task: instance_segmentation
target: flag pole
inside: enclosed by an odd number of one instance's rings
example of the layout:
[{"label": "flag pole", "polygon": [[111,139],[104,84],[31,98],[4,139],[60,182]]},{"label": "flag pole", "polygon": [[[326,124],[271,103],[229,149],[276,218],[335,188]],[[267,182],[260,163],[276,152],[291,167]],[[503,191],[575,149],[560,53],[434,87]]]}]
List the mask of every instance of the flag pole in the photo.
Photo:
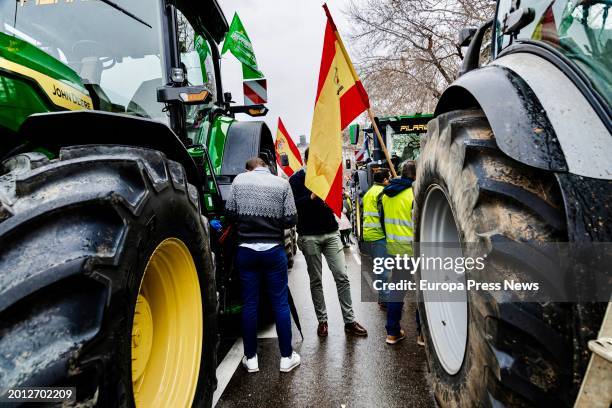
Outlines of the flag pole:
[{"label": "flag pole", "polygon": [[375,118],[371,109],[372,108],[368,108],[367,111],[372,124],[372,127],[377,136],[380,145],[384,153],[391,172],[394,178],[398,177],[394,166],[390,158],[389,153],[383,140],[379,129],[375,121]]}]

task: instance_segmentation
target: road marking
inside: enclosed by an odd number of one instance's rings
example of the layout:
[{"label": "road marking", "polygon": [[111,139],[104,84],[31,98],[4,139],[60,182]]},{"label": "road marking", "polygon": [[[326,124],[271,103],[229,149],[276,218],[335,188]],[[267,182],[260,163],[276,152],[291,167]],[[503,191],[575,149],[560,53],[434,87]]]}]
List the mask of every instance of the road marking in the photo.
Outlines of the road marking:
[{"label": "road marking", "polygon": [[239,366],[244,353],[242,338],[238,338],[233,345],[219,366],[217,367],[216,374],[218,382],[216,391],[214,392],[213,397],[212,405],[214,408],[234,374],[238,366]]},{"label": "road marking", "polygon": [[[214,392],[212,405],[214,408],[240,364],[244,353],[242,338],[238,338],[217,368],[216,373],[218,382],[216,391]],[[274,323],[258,333],[258,339],[271,338],[277,338],[276,328]]]}]

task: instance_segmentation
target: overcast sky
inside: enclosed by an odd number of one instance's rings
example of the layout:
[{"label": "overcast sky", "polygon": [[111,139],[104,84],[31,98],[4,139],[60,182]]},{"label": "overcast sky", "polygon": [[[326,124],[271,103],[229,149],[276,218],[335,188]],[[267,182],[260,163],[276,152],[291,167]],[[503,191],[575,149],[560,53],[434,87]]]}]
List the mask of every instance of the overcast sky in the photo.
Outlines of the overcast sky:
[{"label": "overcast sky", "polygon": [[[265,119],[275,137],[278,117],[280,116],[294,141],[298,143],[300,134],[305,134],[309,138],[321,57],[323,38],[326,20],[322,7],[323,1],[316,0],[218,0],[230,24],[233,14],[237,11],[253,44],[259,67],[268,80],[268,107],[270,111]],[[224,91],[232,91],[233,101],[243,104],[242,80],[240,64],[229,52],[223,56],[222,67]],[[349,0],[327,0],[328,6],[345,42],[348,40],[348,22],[343,12],[347,7]],[[350,53],[350,44],[346,44],[348,48]]]}]

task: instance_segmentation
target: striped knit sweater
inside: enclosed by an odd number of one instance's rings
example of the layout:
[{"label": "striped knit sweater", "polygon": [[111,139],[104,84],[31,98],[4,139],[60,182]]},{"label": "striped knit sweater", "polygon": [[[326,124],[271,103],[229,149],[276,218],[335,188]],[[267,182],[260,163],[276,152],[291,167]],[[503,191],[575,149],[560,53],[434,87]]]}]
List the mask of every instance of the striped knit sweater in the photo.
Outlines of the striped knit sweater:
[{"label": "striped knit sweater", "polygon": [[267,168],[259,167],[252,171],[239,174],[234,180],[226,204],[226,213],[229,219],[237,224],[238,238],[239,243],[282,243],[284,239],[284,230],[295,226],[297,222],[297,212],[291,188],[287,181],[277,176],[271,174]]}]

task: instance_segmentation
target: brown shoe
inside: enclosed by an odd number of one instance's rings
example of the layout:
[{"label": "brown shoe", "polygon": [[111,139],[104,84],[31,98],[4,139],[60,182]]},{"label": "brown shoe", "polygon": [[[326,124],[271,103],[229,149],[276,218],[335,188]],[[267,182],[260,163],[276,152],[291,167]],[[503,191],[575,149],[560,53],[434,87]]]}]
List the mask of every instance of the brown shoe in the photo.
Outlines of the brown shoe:
[{"label": "brown shoe", "polygon": [[367,336],[367,330],[361,325],[355,321],[354,322],[347,324],[345,324],[345,331],[346,333],[358,336]]},{"label": "brown shoe", "polygon": [[406,337],[404,330],[400,329],[400,334],[396,336],[388,335],[387,334],[386,343],[392,345],[393,345],[405,339]]},{"label": "brown shoe", "polygon": [[328,324],[325,320],[325,322],[320,322],[317,329],[317,335],[320,337],[327,337],[328,335]]}]

